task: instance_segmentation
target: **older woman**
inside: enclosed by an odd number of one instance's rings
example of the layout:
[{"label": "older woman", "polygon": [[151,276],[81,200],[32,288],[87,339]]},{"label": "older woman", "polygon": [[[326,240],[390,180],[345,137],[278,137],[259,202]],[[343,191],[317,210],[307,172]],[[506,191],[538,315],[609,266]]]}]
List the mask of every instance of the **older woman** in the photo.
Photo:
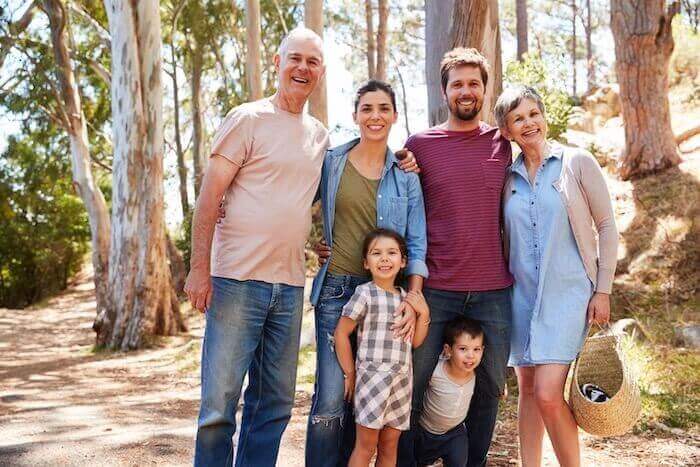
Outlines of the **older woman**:
[{"label": "older woman", "polygon": [[518,424],[522,466],[540,466],[543,436],[546,429],[560,464],[564,466],[579,466],[580,460],[577,425],[564,398],[564,386],[570,364],[581,348],[591,322],[603,323],[609,321],[610,309],[609,298],[616,264],[618,237],[610,196],[599,165],[589,153],[548,140],[543,100],[533,88],[519,87],[505,91],[499,98],[495,108],[496,119],[503,135],[518,144],[522,151],[513,163],[505,184],[503,196],[505,238],[510,270],[515,280],[513,291],[513,322],[509,365],[515,366],[519,388]]}]

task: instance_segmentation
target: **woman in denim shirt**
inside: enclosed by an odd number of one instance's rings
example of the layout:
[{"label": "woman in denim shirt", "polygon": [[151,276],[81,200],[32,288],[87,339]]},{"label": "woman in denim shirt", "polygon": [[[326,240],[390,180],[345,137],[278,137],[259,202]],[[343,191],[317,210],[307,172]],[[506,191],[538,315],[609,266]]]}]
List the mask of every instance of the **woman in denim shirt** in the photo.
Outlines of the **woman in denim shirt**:
[{"label": "woman in denim shirt", "polygon": [[[315,310],[317,349],[317,365],[315,386],[307,433],[306,466],[333,466],[345,464],[352,449],[354,433],[352,419],[347,417],[344,401],[344,376],[336,358],[333,337],[343,307],[353,294],[357,286],[369,280],[362,266],[362,244],[365,234],[378,227],[394,230],[405,238],[408,246],[408,263],[405,273],[408,277],[408,289],[421,289],[423,279],[429,276],[425,260],[427,246],[425,213],[422,193],[418,175],[405,172],[399,167],[397,158],[387,145],[390,129],[397,119],[395,95],[393,89],[383,81],[370,80],[356,92],[354,119],[360,129],[360,138],[329,150],[324,161],[319,189],[323,215],[324,239],[331,253],[314,280],[311,297]],[[412,328],[403,337],[409,339]]]}]

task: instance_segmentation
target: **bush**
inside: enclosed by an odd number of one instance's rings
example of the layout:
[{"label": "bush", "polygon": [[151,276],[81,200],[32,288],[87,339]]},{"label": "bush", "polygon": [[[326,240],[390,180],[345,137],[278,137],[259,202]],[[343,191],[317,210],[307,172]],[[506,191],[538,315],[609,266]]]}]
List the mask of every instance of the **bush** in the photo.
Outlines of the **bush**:
[{"label": "bush", "polygon": [[42,144],[27,138],[21,140],[11,137],[6,150],[0,159],[0,307],[22,308],[65,288],[71,275],[79,269],[87,252],[90,233],[86,212],[80,199],[75,195],[71,182],[70,168],[63,153],[59,151],[53,153]]},{"label": "bush", "polygon": [[573,103],[564,90],[554,86],[555,82],[564,83],[564,79],[554,79],[552,75],[556,74],[544,62],[538,55],[526,55],[523,62],[515,61],[509,63],[504,74],[504,86],[521,84],[535,88],[541,94],[546,110],[546,118],[549,129],[549,138],[558,139],[566,131],[573,109]]}]

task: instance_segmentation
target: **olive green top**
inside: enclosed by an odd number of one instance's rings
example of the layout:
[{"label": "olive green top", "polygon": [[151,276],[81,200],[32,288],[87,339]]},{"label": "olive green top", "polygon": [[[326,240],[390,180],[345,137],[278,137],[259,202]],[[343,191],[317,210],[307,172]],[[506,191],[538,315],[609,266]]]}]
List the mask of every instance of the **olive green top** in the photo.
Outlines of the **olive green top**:
[{"label": "olive green top", "polygon": [[346,275],[365,276],[369,273],[363,268],[362,247],[365,236],[372,230],[376,228],[377,211],[376,206],[376,198],[379,181],[366,178],[359,173],[352,163],[348,160],[345,165],[340,181],[336,197],[335,212],[335,219],[333,229],[333,242],[330,262],[328,272],[337,275]]}]

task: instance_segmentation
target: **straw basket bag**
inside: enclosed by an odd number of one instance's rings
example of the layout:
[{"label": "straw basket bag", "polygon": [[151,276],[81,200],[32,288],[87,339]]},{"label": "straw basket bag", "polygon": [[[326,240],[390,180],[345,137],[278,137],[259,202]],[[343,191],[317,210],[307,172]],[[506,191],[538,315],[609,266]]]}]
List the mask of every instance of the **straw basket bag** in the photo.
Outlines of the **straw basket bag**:
[{"label": "straw basket bag", "polygon": [[[584,431],[597,436],[613,436],[625,433],[634,425],[639,416],[641,408],[640,392],[630,372],[620,348],[620,337],[612,333],[608,326],[607,333],[587,338],[581,351],[575,362],[569,396],[569,402],[577,423]],[[604,402],[593,402],[581,392],[581,384],[592,383],[604,390],[610,398]]]}]

